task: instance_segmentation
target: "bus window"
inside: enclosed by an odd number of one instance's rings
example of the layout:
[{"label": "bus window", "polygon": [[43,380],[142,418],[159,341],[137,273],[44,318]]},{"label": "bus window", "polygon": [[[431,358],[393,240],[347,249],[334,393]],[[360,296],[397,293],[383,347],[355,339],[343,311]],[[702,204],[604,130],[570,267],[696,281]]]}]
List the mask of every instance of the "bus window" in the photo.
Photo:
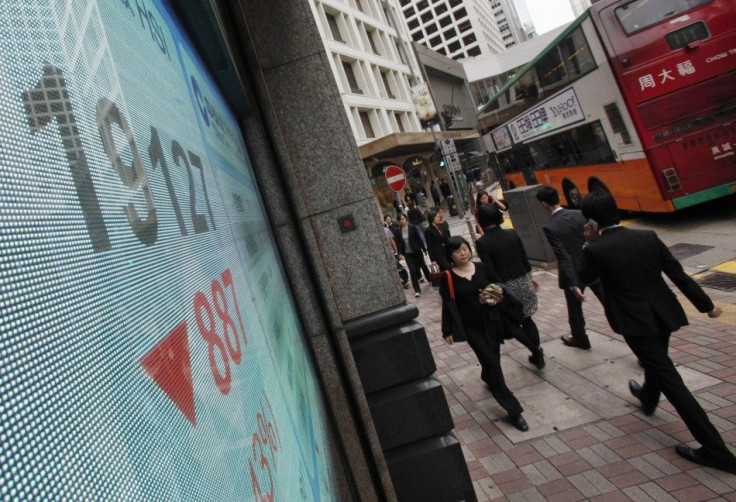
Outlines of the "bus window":
[{"label": "bus window", "polygon": [[675,16],[681,13],[705,4],[713,0],[635,0],[615,9],[615,12],[625,32],[630,34]]},{"label": "bus window", "polygon": [[562,55],[562,59],[565,63],[567,73],[570,79],[575,79],[587,73],[596,67],[595,61],[592,55],[582,30],[578,28],[569,35],[560,45],[560,50]]}]

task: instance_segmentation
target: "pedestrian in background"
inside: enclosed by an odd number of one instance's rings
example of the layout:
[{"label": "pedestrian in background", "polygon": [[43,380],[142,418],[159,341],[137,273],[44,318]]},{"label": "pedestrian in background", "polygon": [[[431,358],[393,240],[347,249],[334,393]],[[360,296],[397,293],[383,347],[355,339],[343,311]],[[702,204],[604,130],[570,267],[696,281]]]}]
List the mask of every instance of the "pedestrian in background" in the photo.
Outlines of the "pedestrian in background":
[{"label": "pedestrian in background", "polygon": [[677,298],[661,275],[666,275],[699,311],[715,319],[723,312],[685,271],[666,246],[653,231],[631,229],[619,226],[619,212],[615,201],[609,193],[595,190],[581,200],[582,213],[588,220],[585,226],[586,245],[579,277],[586,284],[600,278],[604,293],[604,309],[612,330],[621,335],[637,357],[644,370],[645,378],[643,386],[632,380],[628,381],[630,391],[641,403],[642,411],[649,416],[655,412],[662,392],[667,397],[694,437],[702,446],[697,450],[681,444],[675,447],[677,454],[695,463],[736,474],[736,458],[731,452],[699,403],[687,388],[668,353],[671,333],[688,324],[687,317]]},{"label": "pedestrian in background", "polygon": [[[504,316],[511,315],[512,299],[505,297],[497,306],[491,306],[481,303],[480,291],[489,284],[499,282],[498,276],[488,267],[481,263],[473,262],[470,246],[466,240],[458,236],[449,238],[446,245],[446,256],[448,261],[452,261],[453,266],[440,282],[440,293],[443,302],[442,313],[442,334],[445,341],[449,344],[466,339],[476,355],[481,367],[481,378],[487,385],[496,400],[508,413],[508,421],[520,431],[526,431],[530,428],[522,415],[523,408],[505,382],[500,361],[500,346],[505,340],[515,335],[509,332],[515,324],[504,322]],[[521,317],[521,306],[515,303],[517,319]]]},{"label": "pedestrian in background", "polygon": [[487,204],[491,204],[495,206],[502,211],[507,211],[508,206],[505,200],[498,200],[494,198],[491,194],[482,190],[477,193],[476,202],[474,210],[474,217],[476,221],[476,233],[482,236],[483,234],[483,230],[482,226],[478,224],[478,210],[480,206]]},{"label": "pedestrian in background", "polygon": [[579,280],[578,275],[582,261],[584,238],[583,233],[586,220],[579,210],[561,208],[558,190],[550,186],[544,186],[535,194],[541,206],[551,215],[550,221],[543,226],[543,230],[555,254],[558,265],[558,286],[563,290],[566,302],[571,335],[562,337],[563,345],[587,350],[591,348],[590,342],[585,330],[585,322],[582,305],[586,298],[584,294],[586,286],[590,288],[599,300],[603,303],[603,290],[599,281],[586,285]]},{"label": "pedestrian in background", "polygon": [[532,269],[527,257],[525,249],[521,240],[513,230],[500,228],[504,218],[500,211],[490,203],[479,207],[479,222],[484,230],[484,235],[477,240],[476,245],[479,257],[482,263],[489,267],[499,278],[501,282],[522,304],[524,317],[521,326],[523,330],[523,335],[516,338],[532,353],[527,359],[539,369],[544,368],[545,364],[543,350],[540,345],[540,334],[532,316],[537,311],[538,305],[537,293],[538,285],[532,275]]},{"label": "pedestrian in background", "polygon": [[430,273],[424,259],[424,253],[426,253],[426,247],[420,231],[416,225],[410,224],[406,216],[402,214],[399,218],[399,232],[396,237],[398,252],[405,260],[409,269],[409,274],[415,293],[415,297],[419,297],[421,293],[420,281],[421,273],[429,280]]},{"label": "pedestrian in background", "polygon": [[439,207],[441,203],[441,197],[440,193],[438,189],[435,185],[435,181],[430,182],[430,193],[433,200],[434,206],[435,207]]},{"label": "pedestrian in background", "polygon": [[445,244],[450,237],[450,232],[449,225],[444,220],[444,210],[440,208],[429,211],[427,218],[430,224],[425,231],[425,236],[426,244],[430,260],[438,266],[442,272],[451,268],[451,263],[447,258],[445,250]]}]

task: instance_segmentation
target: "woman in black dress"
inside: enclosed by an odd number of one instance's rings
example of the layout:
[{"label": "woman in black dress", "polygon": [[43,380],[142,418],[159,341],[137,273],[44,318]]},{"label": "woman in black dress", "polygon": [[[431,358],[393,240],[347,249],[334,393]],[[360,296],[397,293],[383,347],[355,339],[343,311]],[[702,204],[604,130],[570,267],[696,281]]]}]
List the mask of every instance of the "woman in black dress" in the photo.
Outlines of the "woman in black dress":
[{"label": "woman in black dress", "polygon": [[540,346],[540,337],[538,329],[531,316],[537,309],[537,296],[538,284],[533,280],[531,267],[522,241],[514,231],[500,228],[504,218],[497,208],[489,204],[480,207],[478,213],[478,221],[484,230],[484,235],[476,241],[476,246],[479,257],[483,263],[493,270],[500,279],[502,283],[523,305],[524,317],[522,327],[526,336],[516,338],[532,352],[528,360],[540,370],[545,366],[543,350]]},{"label": "woman in black dress", "polygon": [[452,302],[450,291],[450,283],[446,273],[440,285],[440,294],[443,300],[442,315],[442,336],[449,345],[465,337],[478,358],[481,366],[481,378],[487,385],[496,400],[508,413],[508,420],[513,426],[522,431],[528,431],[528,426],[522,415],[523,408],[505,382],[500,362],[500,345],[504,339],[513,337],[512,329],[515,323],[506,321],[509,315],[515,317],[517,324],[521,317],[521,306],[516,303],[515,314],[510,311],[515,308],[510,298],[504,298],[500,304],[492,307],[481,303],[479,291],[491,283],[498,283],[499,279],[491,269],[482,264],[471,261],[472,254],[468,242],[461,237],[450,237],[446,244],[446,257],[455,264],[449,271],[455,298]]},{"label": "woman in black dress", "polygon": [[438,209],[429,211],[427,219],[430,225],[425,229],[425,240],[431,262],[436,263],[442,271],[450,269],[452,266],[446,255],[445,248],[445,243],[450,237],[449,225],[444,220],[444,209]]}]

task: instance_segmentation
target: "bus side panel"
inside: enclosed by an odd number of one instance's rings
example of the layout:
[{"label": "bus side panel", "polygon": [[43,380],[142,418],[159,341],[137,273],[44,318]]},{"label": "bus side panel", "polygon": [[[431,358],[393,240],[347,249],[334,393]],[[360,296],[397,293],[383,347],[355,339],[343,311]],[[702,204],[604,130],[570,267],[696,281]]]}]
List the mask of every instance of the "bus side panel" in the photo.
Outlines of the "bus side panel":
[{"label": "bus side panel", "polygon": [[[644,158],[626,159],[613,164],[601,164],[582,167],[575,167],[539,170],[535,172],[539,183],[550,185],[556,188],[564,201],[563,181],[568,180],[576,186],[582,195],[587,194],[589,181],[594,178],[598,180],[610,189],[615,198],[620,209],[632,211],[659,212],[671,212],[675,209],[671,201],[662,199],[660,188],[651,170],[649,162]],[[526,186],[523,173],[506,173],[506,179],[516,187]]]}]

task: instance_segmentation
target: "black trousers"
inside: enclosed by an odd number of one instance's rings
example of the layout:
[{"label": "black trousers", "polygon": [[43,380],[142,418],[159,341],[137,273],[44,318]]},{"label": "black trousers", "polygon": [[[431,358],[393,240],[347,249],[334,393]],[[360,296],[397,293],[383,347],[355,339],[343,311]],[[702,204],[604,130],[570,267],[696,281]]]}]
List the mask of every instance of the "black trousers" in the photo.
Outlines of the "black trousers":
[{"label": "black trousers", "polygon": [[[585,328],[586,325],[583,313],[582,303],[569,288],[563,288],[567,305],[568,319],[571,330],[571,334],[573,339],[582,343],[589,343]],[[603,302],[603,290],[599,281],[588,286],[593,292],[602,304]],[[585,286],[580,290],[585,291]]]},{"label": "black trousers", "polygon": [[421,292],[419,281],[422,272],[423,272],[428,282],[429,280],[430,273],[425,261],[423,253],[421,251],[416,253],[406,253],[404,256],[408,266],[413,288],[415,292]]},{"label": "black trousers", "polygon": [[540,336],[538,328],[533,320],[531,316],[526,318],[521,325],[523,329],[523,335],[518,333],[515,338],[534,354],[540,348]]},{"label": "black trousers", "polygon": [[494,337],[485,335],[482,331],[468,330],[466,326],[468,342],[475,353],[481,365],[481,378],[487,385],[492,394],[497,401],[507,412],[510,416],[515,417],[519,415],[523,412],[523,408],[512,392],[507,386],[503,375],[500,360],[500,344]]},{"label": "black trousers", "polygon": [[656,336],[623,336],[626,342],[638,358],[645,371],[645,381],[643,387],[642,402],[647,405],[656,405],[662,392],[672,404],[694,437],[706,450],[716,454],[732,456],[719,433],[709,420],[704,410],[686,386],[668,354],[668,346],[671,333],[663,331]]}]

